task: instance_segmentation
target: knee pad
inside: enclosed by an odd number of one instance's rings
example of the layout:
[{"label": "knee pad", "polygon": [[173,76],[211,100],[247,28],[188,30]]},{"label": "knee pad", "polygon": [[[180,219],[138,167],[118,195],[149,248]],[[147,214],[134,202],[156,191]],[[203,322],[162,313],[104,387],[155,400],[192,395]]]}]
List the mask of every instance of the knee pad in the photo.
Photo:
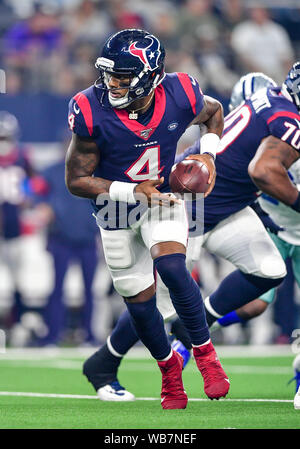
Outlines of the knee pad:
[{"label": "knee pad", "polygon": [[117,234],[114,234],[114,231],[110,231],[111,234],[109,239],[106,238],[102,240],[106,262],[108,266],[112,270],[127,269],[133,266],[135,261],[134,255],[130,248],[130,241],[129,236]]},{"label": "knee pad", "polygon": [[263,258],[262,263],[261,261],[260,268],[262,277],[264,277],[274,279],[283,279],[286,275],[287,274],[285,262],[284,261],[278,253],[278,256],[273,255],[269,255]]}]

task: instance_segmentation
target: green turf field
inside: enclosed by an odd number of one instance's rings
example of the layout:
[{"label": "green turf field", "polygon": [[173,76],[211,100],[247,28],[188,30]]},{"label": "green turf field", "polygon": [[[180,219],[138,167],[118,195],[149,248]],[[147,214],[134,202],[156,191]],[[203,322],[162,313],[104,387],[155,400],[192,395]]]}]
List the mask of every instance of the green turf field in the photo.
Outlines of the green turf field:
[{"label": "green turf field", "polygon": [[293,358],[290,349],[275,351],[267,349],[260,353],[244,348],[226,350],[217,348],[224,367],[231,381],[231,389],[226,399],[215,401],[205,399],[201,376],[197,370],[194,361],[190,362],[182,374],[189,401],[186,410],[162,411],[159,399],[161,380],[160,373],[155,363],[146,355],[137,360],[133,351],[129,359],[123,361],[119,377],[120,382],[136,395],[138,401],[127,403],[102,402],[97,399],[91,386],[81,372],[82,362],[93,350],[31,350],[8,350],[6,354],[0,354],[1,385],[0,390],[1,402],[0,429],[222,429],[226,428],[245,429],[300,429],[300,410],[293,409],[294,384],[287,385],[288,380],[293,376],[291,365]]}]

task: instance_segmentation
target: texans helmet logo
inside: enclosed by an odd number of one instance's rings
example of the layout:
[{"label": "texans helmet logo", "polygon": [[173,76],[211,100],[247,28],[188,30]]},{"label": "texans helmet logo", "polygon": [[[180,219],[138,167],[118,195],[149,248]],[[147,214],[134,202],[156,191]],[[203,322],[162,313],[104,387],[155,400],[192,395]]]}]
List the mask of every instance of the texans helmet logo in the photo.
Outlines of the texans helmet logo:
[{"label": "texans helmet logo", "polygon": [[160,49],[160,44],[158,40],[154,36],[152,37],[148,36],[147,39],[151,41],[148,46],[144,48],[136,47],[137,42],[132,43],[129,48],[129,52],[134,56],[138,57],[147,69],[152,71],[159,67],[158,66],[157,62],[161,53]]}]

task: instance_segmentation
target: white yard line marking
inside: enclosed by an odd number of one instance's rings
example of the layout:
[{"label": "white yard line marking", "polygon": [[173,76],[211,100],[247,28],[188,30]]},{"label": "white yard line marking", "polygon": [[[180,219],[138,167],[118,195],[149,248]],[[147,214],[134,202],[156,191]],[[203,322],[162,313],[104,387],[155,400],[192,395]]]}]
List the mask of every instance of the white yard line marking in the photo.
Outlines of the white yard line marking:
[{"label": "white yard line marking", "polygon": [[[7,396],[30,397],[48,398],[77,399],[97,399],[99,400],[97,396],[93,395],[83,395],[61,394],[48,394],[44,393],[24,392],[18,392],[0,391],[0,396]],[[275,399],[258,399],[254,398],[246,399],[233,399],[227,398],[229,399],[220,399],[220,401],[229,402],[261,402],[284,403],[293,403],[293,400]],[[142,401],[157,401],[161,398],[148,397],[141,397],[135,399]],[[209,399],[199,398],[190,398],[189,401],[195,401],[193,402],[204,401],[210,401]]]}]

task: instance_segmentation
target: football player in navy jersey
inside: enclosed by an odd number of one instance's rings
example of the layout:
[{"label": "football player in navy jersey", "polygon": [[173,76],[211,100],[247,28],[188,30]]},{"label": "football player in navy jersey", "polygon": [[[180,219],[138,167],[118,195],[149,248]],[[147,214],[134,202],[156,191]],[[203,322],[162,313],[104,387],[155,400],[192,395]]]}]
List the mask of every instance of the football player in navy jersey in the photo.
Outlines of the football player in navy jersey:
[{"label": "football player in navy jersey", "polygon": [[[195,360],[204,380],[204,391],[210,399],[226,396],[230,384],[211,343],[201,293],[186,267],[185,258],[188,233],[188,224],[184,202],[171,195],[168,180],[174,162],[177,142],[188,126],[205,124],[208,132],[201,139],[201,154],[198,158],[208,167],[210,187],[205,196],[210,194],[215,182],[214,156],[218,147],[223,128],[223,111],[220,102],[203,95],[196,80],[184,73],[165,74],[164,69],[165,50],[156,37],[143,30],[132,29],[120,31],[108,39],[96,64],[101,76],[95,85],[76,95],[70,102],[69,123],[73,133],[66,159],[66,183],[71,193],[92,199],[96,216],[100,229],[105,257],[116,291],[124,298],[131,322],[138,336],[158,362],[162,375],[161,405],[165,409],[186,408],[188,398],[182,384],[182,357],[172,349],[165,331],[163,318],[156,306],[155,284],[153,270],[157,273],[168,291],[177,314],[185,325],[192,343]],[[130,216],[139,199],[143,204],[135,221],[130,221]],[[117,214],[106,213],[107,201],[116,206]],[[123,344],[127,346],[128,342],[124,335]],[[173,219],[169,219],[171,207]]]},{"label": "football player in navy jersey", "polygon": [[20,316],[22,305],[20,289],[18,283],[19,268],[18,259],[18,255],[21,230],[20,216],[21,206],[24,201],[24,193],[22,189],[22,185],[27,175],[28,167],[29,166],[25,155],[17,143],[19,132],[19,125],[15,116],[5,111],[1,111],[0,114],[0,215],[0,239],[1,243],[0,248],[0,256],[9,269],[14,285],[14,300],[13,319],[17,321]]},{"label": "football player in navy jersey", "polygon": [[[215,188],[205,200],[204,236],[189,239],[187,255],[188,264],[191,269],[194,261],[199,257],[201,244],[211,252],[232,262],[238,269],[225,278],[218,289],[205,300],[207,321],[210,325],[217,319],[256,298],[281,282],[286,272],[284,261],[256,213],[249,207],[256,200],[260,188],[273,197],[288,205],[296,213],[300,211],[298,190],[290,180],[286,170],[299,158],[299,124],[298,100],[300,93],[297,82],[300,78],[300,64],[296,63],[290,71],[282,88],[276,87],[275,83],[263,74],[252,74],[241,79],[240,84],[244,92],[255,93],[252,97],[244,102],[226,117],[223,135],[216,160],[217,174]],[[101,400],[126,400],[131,393],[124,390],[124,395],[117,397],[112,386],[117,380],[117,370],[123,356],[129,348],[117,344],[122,334],[131,335],[132,345],[138,340],[131,329],[124,313],[104,346],[84,363],[84,372],[97,390]],[[158,308],[164,311],[163,316],[167,320],[176,314],[168,297],[166,289],[157,283]],[[182,339],[187,347],[191,346],[180,320],[175,320],[173,327],[174,333]],[[177,159],[177,162],[199,151],[199,140]]]},{"label": "football player in navy jersey", "polygon": [[[240,82],[245,100],[225,118],[224,130],[216,163],[218,175],[214,191],[205,204],[205,231],[214,230],[205,234],[203,245],[214,253],[229,260],[240,268],[227,277],[213,294],[205,300],[207,320],[210,325],[228,313],[259,297],[270,289],[270,278],[283,278],[283,263],[269,247],[267,251],[266,240],[259,241],[258,237],[245,239],[247,232],[243,230],[238,255],[230,255],[236,250],[229,237],[227,242],[231,248],[226,248],[227,235],[225,231],[224,220],[228,216],[235,219],[237,210],[245,211],[245,206],[253,204],[254,199],[262,192],[287,206],[296,216],[300,211],[300,194],[295,184],[291,180],[287,170],[299,159],[300,142],[299,99],[300,63],[296,62],[293,66],[282,86],[277,87],[273,81],[265,89],[260,89],[247,99],[247,90],[251,94],[251,81],[255,80],[255,74],[245,76]],[[220,250],[217,235],[218,228],[222,231],[224,242]],[[254,221],[246,220],[244,225],[251,233],[251,225]],[[214,244],[209,246],[209,240],[213,234],[215,240]],[[242,223],[235,221],[233,230],[238,231],[237,225]],[[233,233],[237,242],[240,233]],[[228,291],[230,285],[234,292]],[[235,99],[233,91],[233,105]],[[263,282],[260,286],[260,277]]]},{"label": "football player in navy jersey", "polygon": [[0,111],[0,257],[8,268],[11,274],[14,288],[14,294],[13,321],[18,321],[24,308],[19,283],[20,255],[20,237],[22,233],[21,214],[26,202],[29,204],[27,195],[28,191],[39,191],[40,187],[40,177],[35,174],[28,157],[28,150],[19,143],[20,129],[18,121],[16,117],[7,111]]},{"label": "football player in navy jersey", "polygon": [[[264,223],[270,235],[280,252],[284,260],[288,257],[292,257],[293,263],[293,269],[296,281],[300,284],[300,265],[298,268],[299,238],[300,234],[299,219],[298,213],[292,208],[265,194],[259,196],[258,200],[254,204],[254,210],[258,211],[260,217]],[[231,312],[218,319],[214,324],[213,329],[221,327],[225,327],[235,323],[243,323],[263,313],[266,309],[268,305],[272,303],[275,297],[275,289],[272,289],[263,295],[258,299],[254,300],[243,306],[236,311]],[[260,79],[258,74],[248,74],[239,81],[235,86],[230,100],[229,109],[232,110],[253,94],[256,90],[253,80],[258,83]],[[289,176],[298,189],[300,189],[300,160],[297,160],[290,168],[288,172]]]}]

